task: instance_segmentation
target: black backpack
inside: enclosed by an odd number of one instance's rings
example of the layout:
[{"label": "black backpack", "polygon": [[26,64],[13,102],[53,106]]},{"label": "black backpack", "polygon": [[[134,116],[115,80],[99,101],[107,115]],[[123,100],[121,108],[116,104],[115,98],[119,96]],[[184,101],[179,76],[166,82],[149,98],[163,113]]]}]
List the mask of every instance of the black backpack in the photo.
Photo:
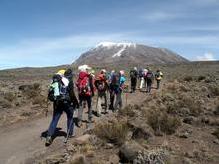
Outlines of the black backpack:
[{"label": "black backpack", "polygon": [[133,70],[131,70],[130,73],[130,78],[136,78],[136,72]]},{"label": "black backpack", "polygon": [[[52,83],[50,85],[48,92],[48,100],[53,101],[51,102],[58,101],[63,101],[67,100],[68,101],[70,100],[69,87],[70,86],[65,86],[62,81],[62,77],[60,75],[56,74],[53,76]],[[56,83],[58,83],[58,87],[59,95],[55,95],[55,88],[52,86]]]},{"label": "black backpack", "polygon": [[154,76],[152,71],[148,71],[146,77],[147,79],[152,80],[153,80],[153,78]]},{"label": "black backpack", "polygon": [[113,88],[118,88],[120,85],[120,74],[119,73],[115,73],[112,75],[111,82],[111,86],[115,87]]}]

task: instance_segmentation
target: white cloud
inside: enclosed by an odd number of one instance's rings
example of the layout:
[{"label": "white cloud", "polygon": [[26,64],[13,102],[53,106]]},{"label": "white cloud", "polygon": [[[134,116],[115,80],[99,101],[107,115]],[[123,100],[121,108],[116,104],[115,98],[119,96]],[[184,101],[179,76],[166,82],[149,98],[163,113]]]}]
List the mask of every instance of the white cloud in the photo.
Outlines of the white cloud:
[{"label": "white cloud", "polygon": [[201,56],[197,56],[197,60],[200,61],[211,61],[216,60],[213,54],[209,52],[205,53],[205,54]]},{"label": "white cloud", "polygon": [[164,12],[158,11],[160,12],[155,12],[144,14],[146,15],[141,16],[144,20],[151,21],[157,21],[170,20],[174,19],[179,17],[180,16],[175,13],[170,13]]}]

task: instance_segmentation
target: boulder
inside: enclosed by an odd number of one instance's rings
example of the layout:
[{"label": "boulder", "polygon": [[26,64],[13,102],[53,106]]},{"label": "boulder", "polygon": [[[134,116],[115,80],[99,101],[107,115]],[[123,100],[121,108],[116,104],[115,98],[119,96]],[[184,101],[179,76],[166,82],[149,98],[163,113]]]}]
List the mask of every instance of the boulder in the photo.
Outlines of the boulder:
[{"label": "boulder", "polygon": [[119,157],[120,157],[122,163],[130,162],[134,162],[132,161],[137,158],[138,154],[139,151],[143,151],[145,149],[142,146],[135,142],[131,142],[129,143],[125,143],[125,144],[121,146],[119,153]]},{"label": "boulder", "polygon": [[83,145],[89,143],[90,139],[91,139],[91,135],[87,134],[80,136],[76,138],[73,142],[75,143],[73,144],[79,145]]},{"label": "boulder", "polygon": [[152,128],[147,124],[145,120],[135,119],[136,120],[132,120],[128,121],[128,125],[132,130],[133,131],[132,135],[132,139],[143,139],[147,140],[152,137],[154,136],[154,132]]}]

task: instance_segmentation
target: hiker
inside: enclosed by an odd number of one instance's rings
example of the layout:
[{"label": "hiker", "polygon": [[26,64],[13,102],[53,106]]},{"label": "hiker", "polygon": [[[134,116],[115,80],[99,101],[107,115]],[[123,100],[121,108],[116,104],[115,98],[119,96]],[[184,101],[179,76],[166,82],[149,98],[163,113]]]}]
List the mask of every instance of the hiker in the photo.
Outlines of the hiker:
[{"label": "hiker", "polygon": [[119,77],[118,73],[115,72],[115,70],[112,70],[110,74],[110,76],[108,82],[109,86],[110,100],[109,110],[115,111],[114,110],[114,104],[115,94],[115,90],[116,80],[117,82],[116,78],[120,78]]},{"label": "hiker", "polygon": [[146,69],[143,69],[143,77],[144,81],[143,79],[144,83],[143,85],[146,90],[147,86],[147,77],[148,69],[144,68]]},{"label": "hiker", "polygon": [[138,75],[137,67],[133,67],[135,68],[130,71],[131,86],[131,93],[134,92],[135,92],[137,83],[137,79]]},{"label": "hiker", "polygon": [[153,81],[154,77],[154,75],[151,69],[149,67],[148,69],[148,73],[147,71],[146,77],[147,87],[146,92],[150,93],[151,91]]},{"label": "hiker", "polygon": [[90,67],[86,65],[83,69],[80,70],[78,79],[76,83],[78,89],[79,101],[79,106],[78,117],[77,126],[80,127],[82,123],[83,107],[84,107],[83,103],[84,101],[87,102],[88,112],[88,123],[91,123],[92,121],[92,98],[94,95],[93,78],[91,74],[89,73]]},{"label": "hiker", "polygon": [[54,137],[54,134],[59,120],[64,110],[67,116],[67,130],[68,134],[70,137],[74,136],[74,125],[73,118],[74,110],[75,108],[79,108],[79,104],[74,91],[73,74],[71,69],[67,69],[65,72],[65,70],[61,70],[56,74],[53,77],[53,82],[51,83],[49,92],[48,97],[49,100],[53,101],[53,116],[52,120],[48,129],[46,140],[46,145],[50,145],[52,142],[52,137]]},{"label": "hiker", "polygon": [[158,69],[155,74],[155,78],[157,82],[157,89],[159,89],[160,85],[160,81],[161,81],[163,77],[163,73],[159,70],[161,69]]},{"label": "hiker", "polygon": [[97,117],[100,117],[102,112],[102,108],[104,108],[104,114],[108,113],[107,112],[107,94],[108,86],[106,74],[106,70],[104,69],[102,69],[100,73],[95,79],[95,80],[94,84],[97,90],[97,104],[96,106]]},{"label": "hiker", "polygon": [[121,109],[123,104],[122,101],[122,92],[124,88],[124,84],[126,80],[125,76],[124,75],[125,72],[122,70],[119,72],[119,76],[117,84],[115,89],[116,101],[114,106],[114,110],[117,110],[118,109],[118,105],[119,105],[119,109]]},{"label": "hiker", "polygon": [[139,89],[142,89],[143,88],[143,84],[144,83],[143,79],[144,81],[143,76],[143,69],[141,67],[138,72],[138,77],[139,85]]}]

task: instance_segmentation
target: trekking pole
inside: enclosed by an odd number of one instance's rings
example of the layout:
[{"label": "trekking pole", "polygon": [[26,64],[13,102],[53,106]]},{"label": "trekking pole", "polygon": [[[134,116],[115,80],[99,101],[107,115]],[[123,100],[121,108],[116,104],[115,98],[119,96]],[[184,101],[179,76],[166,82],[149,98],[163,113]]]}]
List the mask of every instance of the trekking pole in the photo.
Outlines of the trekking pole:
[{"label": "trekking pole", "polygon": [[46,118],[48,115],[49,102],[48,98],[47,97],[46,105],[47,103],[45,114]]},{"label": "trekking pole", "polygon": [[127,92],[125,96],[126,98],[126,106],[127,106],[128,94]]},{"label": "trekking pole", "polygon": [[96,111],[97,111],[98,103],[98,97],[99,97],[97,93],[96,107]]},{"label": "trekking pole", "polygon": [[[72,128],[73,124],[73,120],[74,118],[72,114],[72,118],[70,124],[70,125],[67,131],[67,135],[64,141],[65,145],[66,144],[69,137],[70,129]],[[73,113],[74,115],[74,112]]]}]

